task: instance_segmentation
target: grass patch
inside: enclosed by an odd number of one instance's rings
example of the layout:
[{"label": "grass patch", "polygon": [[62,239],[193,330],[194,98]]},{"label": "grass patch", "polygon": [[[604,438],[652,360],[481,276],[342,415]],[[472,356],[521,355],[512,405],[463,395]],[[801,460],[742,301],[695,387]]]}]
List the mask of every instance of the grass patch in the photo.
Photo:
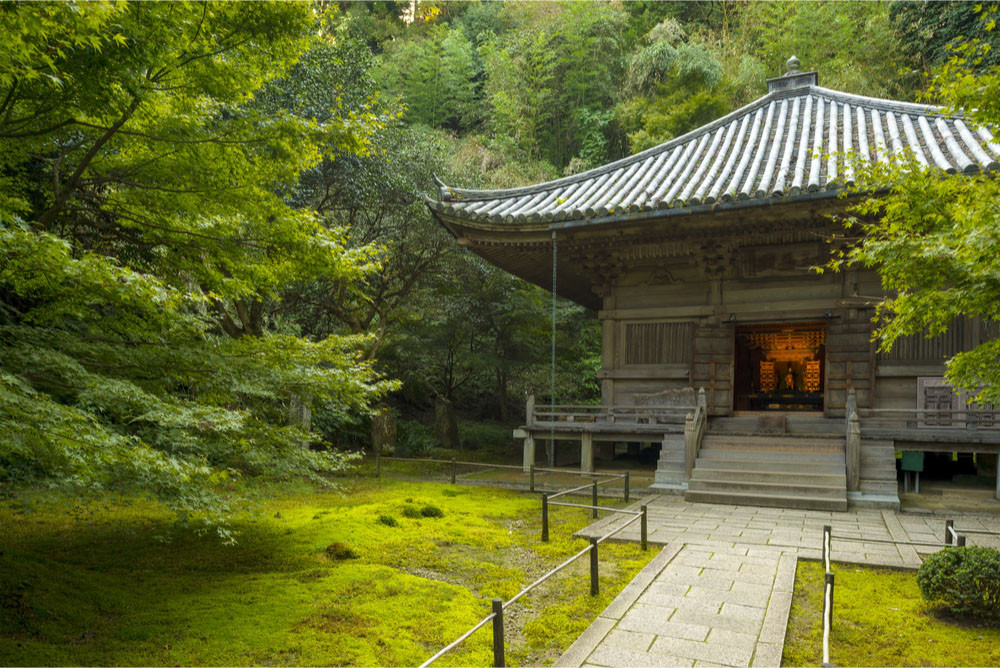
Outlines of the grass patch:
[{"label": "grass patch", "polygon": [[[830,644],[831,663],[842,666],[1000,666],[1000,628],[977,621],[955,618],[940,608],[926,604],[918,591],[915,571],[900,571],[835,565],[834,621]],[[791,611],[782,662],[783,666],[820,666],[822,658],[823,566],[817,562],[799,561]]]},{"label": "grass patch", "polygon": [[[26,509],[24,499],[0,501],[0,655],[5,665],[417,665],[488,614],[492,596],[507,598],[587,543],[570,535],[591,521],[585,510],[565,508],[551,510],[550,544],[541,544],[538,497],[496,489],[394,481],[345,481],[340,492],[318,491],[300,486],[250,489],[261,505],[237,518],[239,544],[231,547],[177,528],[170,513],[146,501],[123,499],[100,504],[32,496],[33,509]],[[558,657],[655,553],[630,545],[601,544],[601,596],[590,598],[585,558],[512,607],[506,620],[509,665],[543,665]],[[439,665],[490,665],[492,660],[490,628],[485,627]]]}]

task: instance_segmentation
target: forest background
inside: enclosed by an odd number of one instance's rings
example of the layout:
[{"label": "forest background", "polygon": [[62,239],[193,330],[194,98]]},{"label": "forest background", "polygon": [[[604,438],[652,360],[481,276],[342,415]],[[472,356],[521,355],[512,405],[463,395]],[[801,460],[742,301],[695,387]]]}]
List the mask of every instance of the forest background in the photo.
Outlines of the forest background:
[{"label": "forest background", "polygon": [[[382,401],[398,416],[400,449],[417,454],[433,444],[428,428],[436,400],[475,420],[517,421],[526,391],[549,394],[550,296],[465,252],[431,217],[423,201],[437,174],[447,183],[470,188],[515,187],[577,173],[677,137],[761,96],[792,54],[826,86],[864,95],[915,100],[956,39],[996,42],[972,3],[486,2],[323,3],[119,3],[3,4],[0,46],[9,57],[0,67],[0,478],[4,482],[36,482],[88,491],[133,488],[152,494],[193,522],[225,532],[226,503],[216,484],[240,476],[318,476],[349,464],[349,452],[369,443],[371,407]],[[556,310],[556,397],[595,400],[600,336],[595,314],[559,299]],[[988,51],[976,67],[996,65],[996,52]]]}]

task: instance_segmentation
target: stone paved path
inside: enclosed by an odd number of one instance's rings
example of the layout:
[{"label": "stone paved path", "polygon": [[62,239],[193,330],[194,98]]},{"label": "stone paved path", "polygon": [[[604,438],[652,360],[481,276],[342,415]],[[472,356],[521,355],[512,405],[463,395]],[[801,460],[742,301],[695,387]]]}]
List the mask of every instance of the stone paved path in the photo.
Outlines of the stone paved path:
[{"label": "stone paved path", "polygon": [[[798,558],[818,559],[823,525],[831,525],[834,536],[933,542],[943,541],[945,517],[937,515],[917,516],[877,510],[856,510],[840,513],[689,503],[679,497],[653,495],[631,507],[648,504],[649,542],[666,546],[555,664],[561,667],[598,666],[780,666]],[[881,543],[834,541],[834,561],[909,568],[919,567],[921,555],[937,548],[886,545]],[[954,515],[956,528],[1000,530],[1000,518]],[[614,514],[586,528],[577,535],[599,537],[627,518]],[[638,541],[637,522],[618,534],[615,539]],[[997,537],[970,536],[970,543],[1000,546]]]}]

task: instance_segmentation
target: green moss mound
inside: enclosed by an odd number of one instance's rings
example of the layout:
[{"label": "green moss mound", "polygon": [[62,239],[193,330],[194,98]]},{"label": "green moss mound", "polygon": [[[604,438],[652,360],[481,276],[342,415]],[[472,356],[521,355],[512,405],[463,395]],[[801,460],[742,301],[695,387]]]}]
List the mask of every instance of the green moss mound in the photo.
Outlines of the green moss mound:
[{"label": "green moss mound", "polygon": [[432,504],[424,505],[420,510],[420,516],[428,518],[440,518],[444,516],[444,513],[442,509]]}]

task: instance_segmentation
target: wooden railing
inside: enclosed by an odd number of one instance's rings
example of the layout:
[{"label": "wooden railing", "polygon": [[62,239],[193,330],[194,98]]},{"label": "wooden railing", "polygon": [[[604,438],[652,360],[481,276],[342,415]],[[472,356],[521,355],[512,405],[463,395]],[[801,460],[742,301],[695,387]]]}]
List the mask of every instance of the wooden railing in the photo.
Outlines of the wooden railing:
[{"label": "wooden railing", "polygon": [[667,407],[643,405],[563,405],[535,407],[533,402],[528,402],[531,409],[527,416],[528,426],[532,426],[579,422],[588,423],[619,424],[676,424],[683,423],[685,416],[691,409],[687,407]]},{"label": "wooden railing", "polygon": [[1000,412],[992,408],[975,407],[959,409],[933,408],[856,408],[857,414],[864,427],[892,427],[924,430],[929,429],[966,430],[1000,434]]}]

